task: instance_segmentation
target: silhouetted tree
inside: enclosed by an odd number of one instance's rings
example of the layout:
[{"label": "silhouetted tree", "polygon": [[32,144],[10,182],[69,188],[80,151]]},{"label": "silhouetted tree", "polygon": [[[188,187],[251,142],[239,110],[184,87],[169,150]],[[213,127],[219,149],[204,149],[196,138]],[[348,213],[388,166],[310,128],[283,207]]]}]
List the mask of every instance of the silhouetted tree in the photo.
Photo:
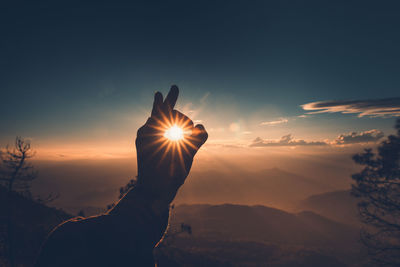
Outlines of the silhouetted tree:
[{"label": "silhouetted tree", "polygon": [[[58,198],[58,194],[50,194],[44,197],[39,196],[33,197],[31,190],[31,182],[37,178],[37,172],[29,161],[35,154],[31,147],[30,141],[26,140],[21,137],[17,136],[13,147],[7,146],[0,154],[0,185],[5,187],[10,192],[14,191],[32,200],[45,204]],[[5,221],[2,223],[1,227],[5,229],[6,248],[10,266],[15,266],[15,249],[17,245],[14,240],[15,234],[13,218],[14,216],[14,212],[12,203],[8,203],[5,215],[6,215]]]},{"label": "silhouetted tree", "polygon": [[120,191],[119,199],[120,199],[132,188],[137,184],[137,178],[133,178],[135,179],[132,179],[124,186],[120,188],[119,193]]},{"label": "silhouetted tree", "polygon": [[38,176],[32,165],[27,161],[35,155],[35,153],[31,148],[30,142],[20,137],[16,137],[15,144],[11,149],[7,144],[6,150],[1,153],[1,167],[0,180],[3,185],[10,191],[16,191],[22,193],[23,195],[31,197],[30,188],[30,182]]},{"label": "silhouetted tree", "polygon": [[364,167],[362,171],[351,176],[355,183],[352,187],[352,194],[361,200],[358,204],[359,212],[362,221],[366,224],[366,228],[362,230],[361,237],[362,242],[366,245],[373,260],[383,265],[400,266],[400,165],[400,119],[398,119],[395,128],[397,131],[397,135],[390,135],[385,141],[381,142],[377,149],[377,153],[374,153],[371,149],[367,149],[362,153],[353,156],[353,160]]},{"label": "silhouetted tree", "polygon": [[[13,147],[7,146],[5,150],[1,152],[0,181],[1,183],[9,192],[14,191],[18,192],[28,198],[33,198],[30,189],[31,181],[37,177],[37,174],[32,165],[28,164],[28,160],[36,154],[31,148],[30,142],[20,137],[16,137],[15,143]],[[12,267],[15,263],[14,225],[12,220],[13,214],[12,206],[10,202],[7,206],[5,227],[6,231],[6,246],[9,262]]]},{"label": "silhouetted tree", "polygon": [[6,187],[8,191],[15,191],[25,196],[43,204],[46,204],[58,198],[60,195],[51,193],[46,196],[37,196],[33,197],[30,190],[32,181],[37,178],[37,172],[32,165],[27,161],[36,155],[35,154],[31,147],[30,141],[26,140],[21,137],[17,136],[13,147],[8,146],[0,154],[0,184]]}]

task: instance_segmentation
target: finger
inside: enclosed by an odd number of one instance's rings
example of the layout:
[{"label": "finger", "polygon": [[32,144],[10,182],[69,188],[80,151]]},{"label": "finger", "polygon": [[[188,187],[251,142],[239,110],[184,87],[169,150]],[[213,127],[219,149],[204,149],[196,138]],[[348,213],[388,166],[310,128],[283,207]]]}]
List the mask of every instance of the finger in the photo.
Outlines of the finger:
[{"label": "finger", "polygon": [[152,135],[154,135],[156,125],[156,121],[153,117],[149,117],[143,126],[138,129],[137,133],[137,137],[144,137]]},{"label": "finger", "polygon": [[172,85],[170,90],[165,100],[163,105],[164,109],[169,111],[173,110],[177,101],[178,96],[179,94],[179,90],[177,86],[176,85]]},{"label": "finger", "polygon": [[172,123],[170,124],[175,124],[183,128],[185,132],[186,131],[192,131],[194,124],[192,120],[188,117],[182,113],[176,110],[173,110],[172,113]]},{"label": "finger", "polygon": [[156,92],[154,96],[153,108],[152,109],[151,116],[156,116],[160,111],[162,107],[163,103],[163,97],[161,93],[160,92]]},{"label": "finger", "polygon": [[190,143],[189,150],[192,156],[194,156],[202,145],[205,143],[208,137],[208,135],[203,125],[199,124],[194,127],[192,131],[192,134],[187,138]]},{"label": "finger", "polygon": [[193,128],[191,137],[193,145],[195,145],[197,148],[198,149],[205,143],[208,137],[208,134],[205,129],[203,125],[199,124]]}]

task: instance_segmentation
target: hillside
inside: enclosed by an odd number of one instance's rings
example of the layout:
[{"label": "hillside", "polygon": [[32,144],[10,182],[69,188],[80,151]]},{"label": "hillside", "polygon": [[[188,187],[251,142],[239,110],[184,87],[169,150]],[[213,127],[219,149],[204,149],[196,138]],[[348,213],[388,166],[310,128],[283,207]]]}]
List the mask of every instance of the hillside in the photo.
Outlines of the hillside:
[{"label": "hillside", "polygon": [[357,226],[361,224],[358,215],[357,203],[357,199],[350,194],[350,190],[342,190],[340,191],[335,191],[321,194],[313,195],[300,202],[298,208],[301,210],[308,210],[313,211],[326,217],[336,221]]},{"label": "hillside", "polygon": [[[266,250],[276,250],[275,254],[293,255],[291,260],[298,260],[307,253],[313,255],[309,260],[320,257],[326,263],[332,263],[332,266],[341,266],[335,263],[342,262],[352,264],[360,260],[360,247],[357,241],[358,235],[358,229],[329,219],[312,212],[290,213],[278,209],[262,206],[249,206],[225,204],[221,205],[180,205],[175,208],[171,220],[172,228],[179,226],[183,222],[192,226],[193,233],[190,239],[193,243],[189,241],[179,241],[177,247],[185,251],[189,247],[193,246],[196,253],[200,251],[210,251],[210,241],[220,245],[219,253],[227,253],[237,247],[248,243],[267,254],[263,256],[266,263],[273,258],[265,258],[270,252]],[[252,256],[250,247],[247,256],[249,260]],[[281,266],[295,266],[288,263]],[[283,262],[276,261],[277,266]],[[243,251],[242,257],[246,258]]]},{"label": "hillside", "polygon": [[[360,247],[357,242],[358,232],[357,228],[337,222],[310,211],[291,213],[274,208],[259,205],[251,206],[228,204],[219,205],[200,204],[196,205],[181,205],[174,208],[172,214],[170,231],[177,230],[182,222],[192,225],[193,235],[180,235],[165,242],[156,253],[160,267],[169,266],[318,266],[340,266],[353,265],[361,261]],[[18,248],[17,254],[19,266],[31,266],[43,240],[53,227],[71,216],[63,211],[48,207],[25,198],[15,193],[8,194],[0,188],[0,215],[4,217],[6,208],[9,203],[13,209],[13,221],[15,236],[15,242]]]},{"label": "hillside", "polygon": [[312,212],[302,212],[298,214],[289,213],[281,210],[264,206],[249,206],[226,204],[221,205],[182,205],[175,208],[174,215],[171,219],[172,223],[184,222],[193,225],[193,236],[209,237],[215,239],[229,239],[265,242],[275,242],[285,244],[318,245],[332,245],[345,243],[349,244],[354,241],[358,231],[353,227],[330,220]]},{"label": "hillside", "polygon": [[[72,216],[58,209],[48,207],[44,205],[23,197],[15,192],[8,192],[5,188],[0,186],[0,212],[2,235],[1,242],[4,243],[6,233],[5,230],[5,224],[7,220],[7,208],[11,206],[11,220],[13,240],[15,245],[15,254],[17,259],[17,263],[23,266],[32,266],[33,263],[42,243],[49,232],[58,224]],[[5,261],[6,253],[4,250],[4,245],[3,248],[0,252],[0,266],[6,266]]]},{"label": "hillside", "polygon": [[272,243],[265,243],[246,241],[213,240],[189,237],[177,237],[172,244],[165,248],[156,249],[157,262],[159,267],[176,267],[180,266],[201,267],[207,266],[208,267],[231,267],[235,266],[252,267],[270,266],[277,267],[306,267],[315,266],[338,267],[348,266],[347,264],[339,260],[335,257],[314,249],[300,246],[280,245]]}]

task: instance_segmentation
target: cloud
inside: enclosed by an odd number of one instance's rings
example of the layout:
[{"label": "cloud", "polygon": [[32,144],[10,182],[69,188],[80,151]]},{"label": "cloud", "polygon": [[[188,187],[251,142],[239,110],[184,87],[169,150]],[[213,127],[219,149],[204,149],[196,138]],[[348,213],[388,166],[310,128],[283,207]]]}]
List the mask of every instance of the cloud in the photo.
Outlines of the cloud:
[{"label": "cloud", "polygon": [[279,140],[278,141],[274,140],[265,140],[259,137],[253,140],[253,141],[250,145],[250,147],[270,147],[289,146],[323,146],[328,145],[328,143],[321,141],[310,141],[310,142],[303,140],[297,140],[293,138],[291,134],[289,134],[284,136]]},{"label": "cloud", "polygon": [[396,116],[400,116],[400,97],[391,98],[370,100],[341,101],[325,101],[313,102],[301,105],[304,110],[311,111],[306,114],[329,113],[333,113],[338,112],[347,114],[351,113],[356,114],[358,113],[358,117],[369,116],[373,117]]},{"label": "cloud", "polygon": [[282,136],[280,140],[273,140],[263,139],[259,137],[253,140],[249,147],[269,147],[308,146],[320,146],[354,144],[376,142],[385,136],[382,131],[375,129],[371,130],[360,132],[353,132],[344,134],[340,134],[335,140],[331,141],[307,141],[300,139],[294,139],[291,134],[286,135]]},{"label": "cloud", "polygon": [[210,94],[210,92],[206,92],[200,100],[199,102],[202,104],[206,104],[205,103]]},{"label": "cloud", "polygon": [[307,115],[303,114],[303,115],[296,116],[299,118],[309,118],[310,116],[311,115]]},{"label": "cloud", "polygon": [[282,118],[280,119],[275,121],[271,121],[261,122],[260,125],[265,126],[274,126],[280,124],[287,123],[288,121],[288,119]]},{"label": "cloud", "polygon": [[384,136],[383,132],[379,130],[374,129],[372,130],[361,132],[353,132],[346,134],[340,134],[334,142],[334,144],[351,144],[362,143],[375,142],[384,137]]}]

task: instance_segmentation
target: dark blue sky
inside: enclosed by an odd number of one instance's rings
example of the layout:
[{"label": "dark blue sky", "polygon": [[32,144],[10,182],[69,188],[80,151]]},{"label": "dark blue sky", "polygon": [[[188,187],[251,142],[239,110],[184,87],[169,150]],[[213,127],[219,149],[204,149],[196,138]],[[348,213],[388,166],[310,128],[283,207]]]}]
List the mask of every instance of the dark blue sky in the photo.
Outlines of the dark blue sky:
[{"label": "dark blue sky", "polygon": [[[165,93],[173,82],[181,87],[180,107],[198,111],[195,117],[214,130],[216,138],[224,138],[223,131],[235,123],[252,138],[261,135],[274,138],[285,133],[297,134],[304,138],[327,138],[348,131],[362,131],[376,128],[384,130],[390,129],[394,119],[370,118],[357,118],[357,114],[320,114],[302,120],[294,118],[305,113],[299,105],[316,101],[337,100],[360,100],[398,97],[400,84],[400,21],[398,1],[148,1],[124,3],[115,1],[85,4],[59,0],[59,4],[16,1],[12,6],[5,4],[0,9],[1,36],[0,49],[0,102],[0,142],[10,142],[16,134],[34,138],[39,141],[62,139],[72,142],[76,140],[124,138],[134,136],[135,130],[148,114],[154,91],[161,90]],[[275,133],[259,126],[260,122],[277,120],[281,118],[290,118],[283,128],[274,128]],[[237,138],[238,134],[227,133],[225,138]]]}]

